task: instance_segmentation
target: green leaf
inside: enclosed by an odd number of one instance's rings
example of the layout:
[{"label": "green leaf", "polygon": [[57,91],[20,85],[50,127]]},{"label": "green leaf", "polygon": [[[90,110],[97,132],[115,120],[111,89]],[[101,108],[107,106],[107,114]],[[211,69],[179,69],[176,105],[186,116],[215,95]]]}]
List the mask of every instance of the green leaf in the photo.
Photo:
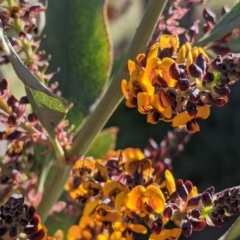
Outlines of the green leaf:
[{"label": "green leaf", "polygon": [[214,27],[212,31],[206,34],[193,45],[198,46],[202,46],[210,43],[218,39],[219,39],[227,34],[240,25],[240,14],[239,16],[240,8],[240,2],[239,2],[235,4],[231,10],[220,19]]},{"label": "green leaf", "polygon": [[86,155],[87,156],[91,156],[95,158],[103,158],[104,156],[107,152],[108,151],[115,148],[116,141],[118,130],[118,128],[116,127],[113,127],[103,130],[95,140],[91,146],[89,150]]},{"label": "green leaf", "polygon": [[32,105],[33,111],[37,116],[39,120],[45,128],[50,136],[54,138],[54,129],[62,120],[65,116],[68,110],[67,105],[67,101],[63,98],[58,96],[51,91],[36,78],[23,63],[19,57],[16,53],[8,39],[3,29],[2,25],[0,25],[0,37],[3,48],[9,59],[16,73],[20,80],[24,83],[26,91],[29,101]]},{"label": "green leaf", "polygon": [[218,239],[219,240],[236,240],[240,239],[240,217],[237,218],[237,219],[225,234]]},{"label": "green leaf", "polygon": [[79,0],[63,1],[60,5],[58,0],[52,0],[48,2],[48,9],[46,14],[47,22],[45,33],[47,37],[43,44],[43,48],[52,55],[52,60],[49,69],[54,71],[59,66],[61,70],[56,79],[59,83],[59,89],[64,97],[75,105],[68,114],[68,120],[78,126],[82,120],[88,115],[90,107],[94,104],[96,100],[102,92],[108,78],[112,62],[112,50],[108,32],[108,24],[106,20],[106,1],[102,0]]}]

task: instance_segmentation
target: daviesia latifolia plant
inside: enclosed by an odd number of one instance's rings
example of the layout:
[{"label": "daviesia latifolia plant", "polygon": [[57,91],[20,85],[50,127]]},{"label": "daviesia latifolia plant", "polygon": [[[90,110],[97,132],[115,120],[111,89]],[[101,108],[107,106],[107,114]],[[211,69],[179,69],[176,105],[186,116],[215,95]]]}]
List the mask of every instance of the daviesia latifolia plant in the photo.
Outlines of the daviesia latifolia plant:
[{"label": "daviesia latifolia plant", "polygon": [[[240,80],[240,53],[232,52],[228,44],[230,38],[239,37],[240,12],[240,2],[229,8],[223,6],[219,17],[199,0],[123,1],[87,0],[75,0],[63,2],[52,0],[47,4],[25,0],[0,0],[0,48],[1,52],[0,117],[2,128],[0,138],[4,142],[0,165],[0,239],[61,240],[140,240],[144,239],[157,240],[176,240],[185,237],[191,238],[192,233],[203,231],[209,226],[217,228],[222,227],[227,219],[240,213],[240,186],[234,186],[216,192],[213,185],[200,192],[192,180],[174,178],[172,160],[181,153],[192,135],[198,134],[202,120],[207,121],[212,109],[219,111],[227,104],[231,86]],[[127,108],[137,108],[138,112],[146,116],[146,124],[166,124],[171,128],[158,145],[151,137],[143,150],[129,146],[123,149],[114,149],[118,127],[113,127],[102,130],[109,118],[123,98]],[[109,24],[114,27],[114,22],[125,17],[130,8],[140,13],[139,25],[129,46],[127,38],[117,39],[115,32],[114,49],[109,36]],[[203,20],[196,19],[186,27],[181,27],[181,20],[199,6],[203,8]],[[230,229],[219,240],[229,240],[240,239],[239,220],[237,219]],[[45,37],[41,33],[46,12]],[[45,46],[50,46],[50,52],[43,50]],[[131,19],[137,16],[130,12]],[[20,82],[25,87],[20,91]],[[23,96],[15,97],[20,92]],[[145,9],[137,9],[140,5]],[[127,114],[124,121],[128,122]]]}]

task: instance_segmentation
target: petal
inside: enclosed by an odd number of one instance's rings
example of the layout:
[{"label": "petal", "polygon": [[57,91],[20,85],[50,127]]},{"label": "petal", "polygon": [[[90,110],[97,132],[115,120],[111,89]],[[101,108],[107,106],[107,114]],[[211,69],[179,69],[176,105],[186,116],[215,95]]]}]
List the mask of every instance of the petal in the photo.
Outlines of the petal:
[{"label": "petal", "polygon": [[162,113],[162,115],[168,119],[170,119],[172,116],[172,112],[173,112],[171,107],[169,107],[165,109]]},{"label": "petal", "polygon": [[147,54],[147,59],[156,58],[158,56],[159,48],[159,43],[155,43],[157,44],[152,45],[149,50]]},{"label": "petal", "polygon": [[154,94],[152,100],[152,106],[160,113],[162,113],[166,108],[161,104],[159,100],[159,96],[156,94]]},{"label": "petal", "polygon": [[109,237],[108,233],[103,234],[105,233],[101,234],[98,234],[96,240],[108,240],[109,238]]},{"label": "petal", "polygon": [[134,176],[136,173],[139,167],[139,164],[140,160],[132,159],[130,159],[125,163],[124,168],[126,171],[130,176]]},{"label": "petal", "polygon": [[57,240],[63,240],[64,238],[64,234],[62,230],[57,230],[54,234],[53,238]]},{"label": "petal", "polygon": [[131,97],[127,99],[125,103],[127,107],[132,108],[138,107],[137,106],[137,98],[133,97]]},{"label": "petal", "polygon": [[135,71],[137,71],[136,65],[134,61],[130,60],[128,60],[128,68],[130,75]]},{"label": "petal", "polygon": [[99,198],[90,198],[90,201],[89,201],[85,204],[84,209],[82,215],[83,216],[90,216],[92,213],[101,202],[101,199]]},{"label": "petal", "polygon": [[106,198],[110,198],[113,202],[115,200],[116,196],[122,192],[124,192],[128,193],[129,191],[128,187],[122,184],[121,182],[117,181],[112,181],[111,180],[107,181],[104,185],[103,190],[104,195]]},{"label": "petal", "polygon": [[181,63],[185,63],[185,59],[187,59],[189,54],[191,50],[191,45],[188,41],[187,43],[183,44],[179,50],[177,56],[176,63],[180,64]]},{"label": "petal", "polygon": [[125,210],[128,199],[128,193],[126,192],[122,192],[118,194],[115,199],[114,204],[115,210],[120,214],[124,213],[123,212],[123,210]]},{"label": "petal", "polygon": [[175,53],[179,47],[179,40],[177,35],[161,35],[160,39],[159,43],[160,41],[160,49],[162,50],[166,48],[173,48],[173,53]]},{"label": "petal", "polygon": [[150,159],[146,158],[145,158],[141,160],[140,163],[140,168],[143,176],[149,177],[151,176],[152,168],[152,161]]},{"label": "petal", "polygon": [[138,233],[146,234],[147,232],[147,228],[144,226],[140,224],[135,224],[129,223],[128,226],[128,228],[132,230],[133,232]]},{"label": "petal", "polygon": [[197,195],[198,194],[198,190],[196,186],[193,186],[191,191],[188,196],[188,200],[189,199]]},{"label": "petal", "polygon": [[110,236],[109,240],[121,240],[122,232],[118,231],[114,231]]},{"label": "petal", "polygon": [[172,106],[175,102],[176,101],[176,97],[175,94],[174,94],[170,92],[165,92],[162,88],[159,93],[159,100],[162,106],[165,108]]},{"label": "petal", "polygon": [[158,187],[154,185],[149,185],[146,189],[146,191],[144,195],[145,197],[145,201],[156,213],[160,213],[163,212],[165,205],[165,199],[163,194],[159,187]]},{"label": "petal", "polygon": [[128,223],[127,222],[123,222],[117,221],[118,222],[114,222],[112,225],[114,231],[118,231],[123,232],[127,229],[128,225]]},{"label": "petal", "polygon": [[127,80],[123,79],[121,83],[121,88],[124,96],[127,100],[129,97],[129,91],[128,84]]},{"label": "petal", "polygon": [[171,229],[164,229],[160,232],[161,233],[157,235],[155,234],[151,234],[149,238],[149,240],[169,240],[169,239],[173,240],[177,240],[181,234],[181,229],[179,228],[175,228]]},{"label": "petal", "polygon": [[157,124],[159,122],[161,115],[158,111],[154,110],[150,111],[147,115],[147,122],[153,124]]},{"label": "petal", "polygon": [[175,180],[172,174],[169,170],[166,170],[165,173],[166,183],[166,187],[168,191],[169,195],[171,195],[176,189]]},{"label": "petal", "polygon": [[198,118],[205,119],[209,117],[210,113],[210,107],[205,105],[203,106],[198,107],[198,111],[196,117]]},{"label": "petal", "polygon": [[175,62],[172,58],[166,57],[162,60],[162,61],[159,67],[162,71],[162,76],[163,78],[167,83],[169,87],[175,87],[177,81],[170,76],[169,71],[170,68],[173,63],[175,63]]},{"label": "petal", "polygon": [[144,82],[150,84],[152,83],[152,79],[156,76],[157,76],[160,63],[161,62],[159,58],[150,58],[147,62],[147,63],[144,76],[143,79]]},{"label": "petal", "polygon": [[140,66],[145,68],[146,67],[146,63],[147,59],[145,54],[138,54],[136,58],[137,61],[139,65]]},{"label": "petal", "polygon": [[146,190],[145,189],[143,186],[137,185],[139,186],[135,186],[131,191],[128,196],[127,204],[127,208],[132,211],[139,211],[143,203],[142,202],[142,198]]},{"label": "petal", "polygon": [[74,240],[81,239],[81,230],[79,226],[77,225],[73,225],[68,229],[67,236],[67,240]]},{"label": "petal", "polygon": [[176,116],[173,118],[172,125],[174,127],[176,127],[180,125],[183,125],[190,121],[193,118],[186,112],[182,112],[180,113]]},{"label": "petal", "polygon": [[207,62],[208,63],[210,63],[210,60],[208,56],[204,50],[202,49],[204,48],[199,47],[199,52],[203,54],[203,56]]},{"label": "petal", "polygon": [[84,172],[85,174],[85,172],[90,173],[93,169],[94,171],[95,165],[95,161],[94,161],[91,159],[82,159],[84,160],[80,160],[75,163],[76,170],[77,169],[81,170],[79,171],[83,170]]},{"label": "petal", "polygon": [[143,114],[147,114],[149,111],[153,109],[153,106],[151,104],[152,100],[152,96],[145,92],[142,92],[138,93],[137,97],[138,107],[138,111]]},{"label": "petal", "polygon": [[94,176],[95,180],[99,182],[106,182],[108,179],[108,174],[107,170],[102,164],[97,161],[96,161],[95,165]]},{"label": "petal", "polygon": [[135,159],[140,160],[144,158],[145,158],[145,156],[143,152],[142,153],[141,149],[137,148],[125,148],[122,153],[123,153],[124,157],[128,159]]},{"label": "petal", "polygon": [[198,123],[196,122],[198,121],[193,120],[189,121],[186,125],[187,129],[190,133],[194,133],[200,131],[200,128]]}]

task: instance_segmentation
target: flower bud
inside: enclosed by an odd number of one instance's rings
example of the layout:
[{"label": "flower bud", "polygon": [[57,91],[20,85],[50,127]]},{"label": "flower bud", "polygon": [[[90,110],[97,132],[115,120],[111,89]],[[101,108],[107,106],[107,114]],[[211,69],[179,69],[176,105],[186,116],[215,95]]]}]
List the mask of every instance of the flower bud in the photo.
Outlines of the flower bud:
[{"label": "flower bud", "polygon": [[190,85],[190,81],[186,78],[182,79],[179,79],[179,80],[176,85],[177,89],[181,91],[185,91],[189,89]]},{"label": "flower bud", "polygon": [[181,76],[181,72],[177,64],[175,62],[170,66],[169,70],[169,74],[173,79],[178,80],[179,80]]},{"label": "flower bud", "polygon": [[188,67],[188,71],[191,76],[195,78],[200,78],[202,76],[203,72],[201,68],[194,63],[193,63]]},{"label": "flower bud", "polygon": [[192,224],[190,220],[187,219],[183,221],[182,224],[181,229],[182,227],[182,233],[183,233],[185,237],[189,237],[192,233],[193,228]]}]

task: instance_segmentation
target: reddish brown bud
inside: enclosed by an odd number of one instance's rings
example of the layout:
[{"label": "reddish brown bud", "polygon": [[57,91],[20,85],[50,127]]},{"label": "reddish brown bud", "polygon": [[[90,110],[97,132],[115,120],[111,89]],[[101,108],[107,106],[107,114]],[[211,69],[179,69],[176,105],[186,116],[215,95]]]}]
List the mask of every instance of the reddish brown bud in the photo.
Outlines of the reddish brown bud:
[{"label": "reddish brown bud", "polygon": [[228,8],[229,7],[223,6],[221,10],[221,15],[224,15],[230,11],[230,9]]},{"label": "reddish brown bud", "polygon": [[6,79],[2,79],[0,83],[0,90],[1,92],[7,89],[8,87],[8,83]]},{"label": "reddish brown bud", "polygon": [[202,53],[201,53],[197,56],[196,63],[196,64],[199,68],[200,66],[200,68],[204,73],[206,71],[207,65],[206,59],[204,58]]},{"label": "reddish brown bud", "polygon": [[212,11],[206,8],[204,8],[203,11],[203,16],[205,20],[211,22],[213,24],[217,23],[216,22],[216,14]]},{"label": "reddish brown bud", "polygon": [[200,99],[200,97],[199,93],[200,93],[199,89],[195,89],[190,95],[189,97],[189,101],[193,103],[197,103]]},{"label": "reddish brown bud", "polygon": [[202,195],[201,200],[202,198],[202,202],[204,206],[210,206],[212,203],[212,199],[210,193],[206,192],[205,191]]},{"label": "reddish brown bud", "polygon": [[194,63],[193,63],[188,67],[188,71],[191,76],[195,78],[200,78],[202,76],[203,72],[201,68]]},{"label": "reddish brown bud", "polygon": [[174,62],[170,67],[169,72],[170,76],[174,79],[177,80],[179,80],[181,76],[181,72],[177,64]]},{"label": "reddish brown bud", "polygon": [[8,231],[8,227],[4,226],[0,226],[0,236],[4,236]]},{"label": "reddish brown bud", "polygon": [[161,218],[158,218],[153,222],[151,230],[152,232],[153,233],[158,235],[161,231],[163,226],[163,223]]},{"label": "reddish brown bud", "polygon": [[36,122],[37,120],[37,116],[33,113],[32,113],[28,115],[28,121],[32,122]]},{"label": "reddish brown bud", "polygon": [[21,104],[28,104],[29,102],[27,96],[25,96],[21,98],[19,102]]},{"label": "reddish brown bud", "polygon": [[40,229],[35,235],[30,238],[33,240],[40,240],[44,239],[45,233],[43,229]]},{"label": "reddish brown bud", "polygon": [[196,209],[192,209],[190,212],[190,215],[194,218],[198,219],[200,217],[201,213],[199,209],[195,208]]},{"label": "reddish brown bud", "polygon": [[7,122],[10,127],[12,127],[16,125],[17,121],[17,120],[16,116],[12,115],[10,117],[9,115]]},{"label": "reddish brown bud", "polygon": [[194,231],[201,231],[206,227],[206,223],[204,219],[200,220],[201,219],[192,218],[191,220],[192,226]]},{"label": "reddish brown bud", "polygon": [[193,185],[191,181],[187,180],[186,182],[185,180],[185,185],[189,193],[191,192]]},{"label": "reddish brown bud", "polygon": [[197,110],[198,108],[197,104],[191,103],[193,102],[188,101],[186,106],[186,110],[191,117],[195,117],[197,114]]},{"label": "reddish brown bud", "polygon": [[207,22],[203,24],[203,32],[205,33],[210,32],[213,28],[214,27],[213,24],[209,23],[211,22]]},{"label": "reddish brown bud", "polygon": [[170,206],[166,206],[163,213],[164,217],[168,218],[172,217],[173,213],[174,213],[174,209]]},{"label": "reddish brown bud", "polygon": [[185,91],[189,89],[190,85],[190,83],[188,79],[186,77],[185,79],[181,79],[177,82],[176,86],[178,90],[183,91]]},{"label": "reddish brown bud", "polygon": [[11,107],[17,103],[18,102],[16,98],[12,95],[13,96],[9,97],[8,101],[7,99],[7,104]]},{"label": "reddish brown bud", "polygon": [[183,236],[189,237],[192,233],[193,228],[192,223],[188,220],[184,220],[181,227],[182,229],[182,233],[185,235]]}]

